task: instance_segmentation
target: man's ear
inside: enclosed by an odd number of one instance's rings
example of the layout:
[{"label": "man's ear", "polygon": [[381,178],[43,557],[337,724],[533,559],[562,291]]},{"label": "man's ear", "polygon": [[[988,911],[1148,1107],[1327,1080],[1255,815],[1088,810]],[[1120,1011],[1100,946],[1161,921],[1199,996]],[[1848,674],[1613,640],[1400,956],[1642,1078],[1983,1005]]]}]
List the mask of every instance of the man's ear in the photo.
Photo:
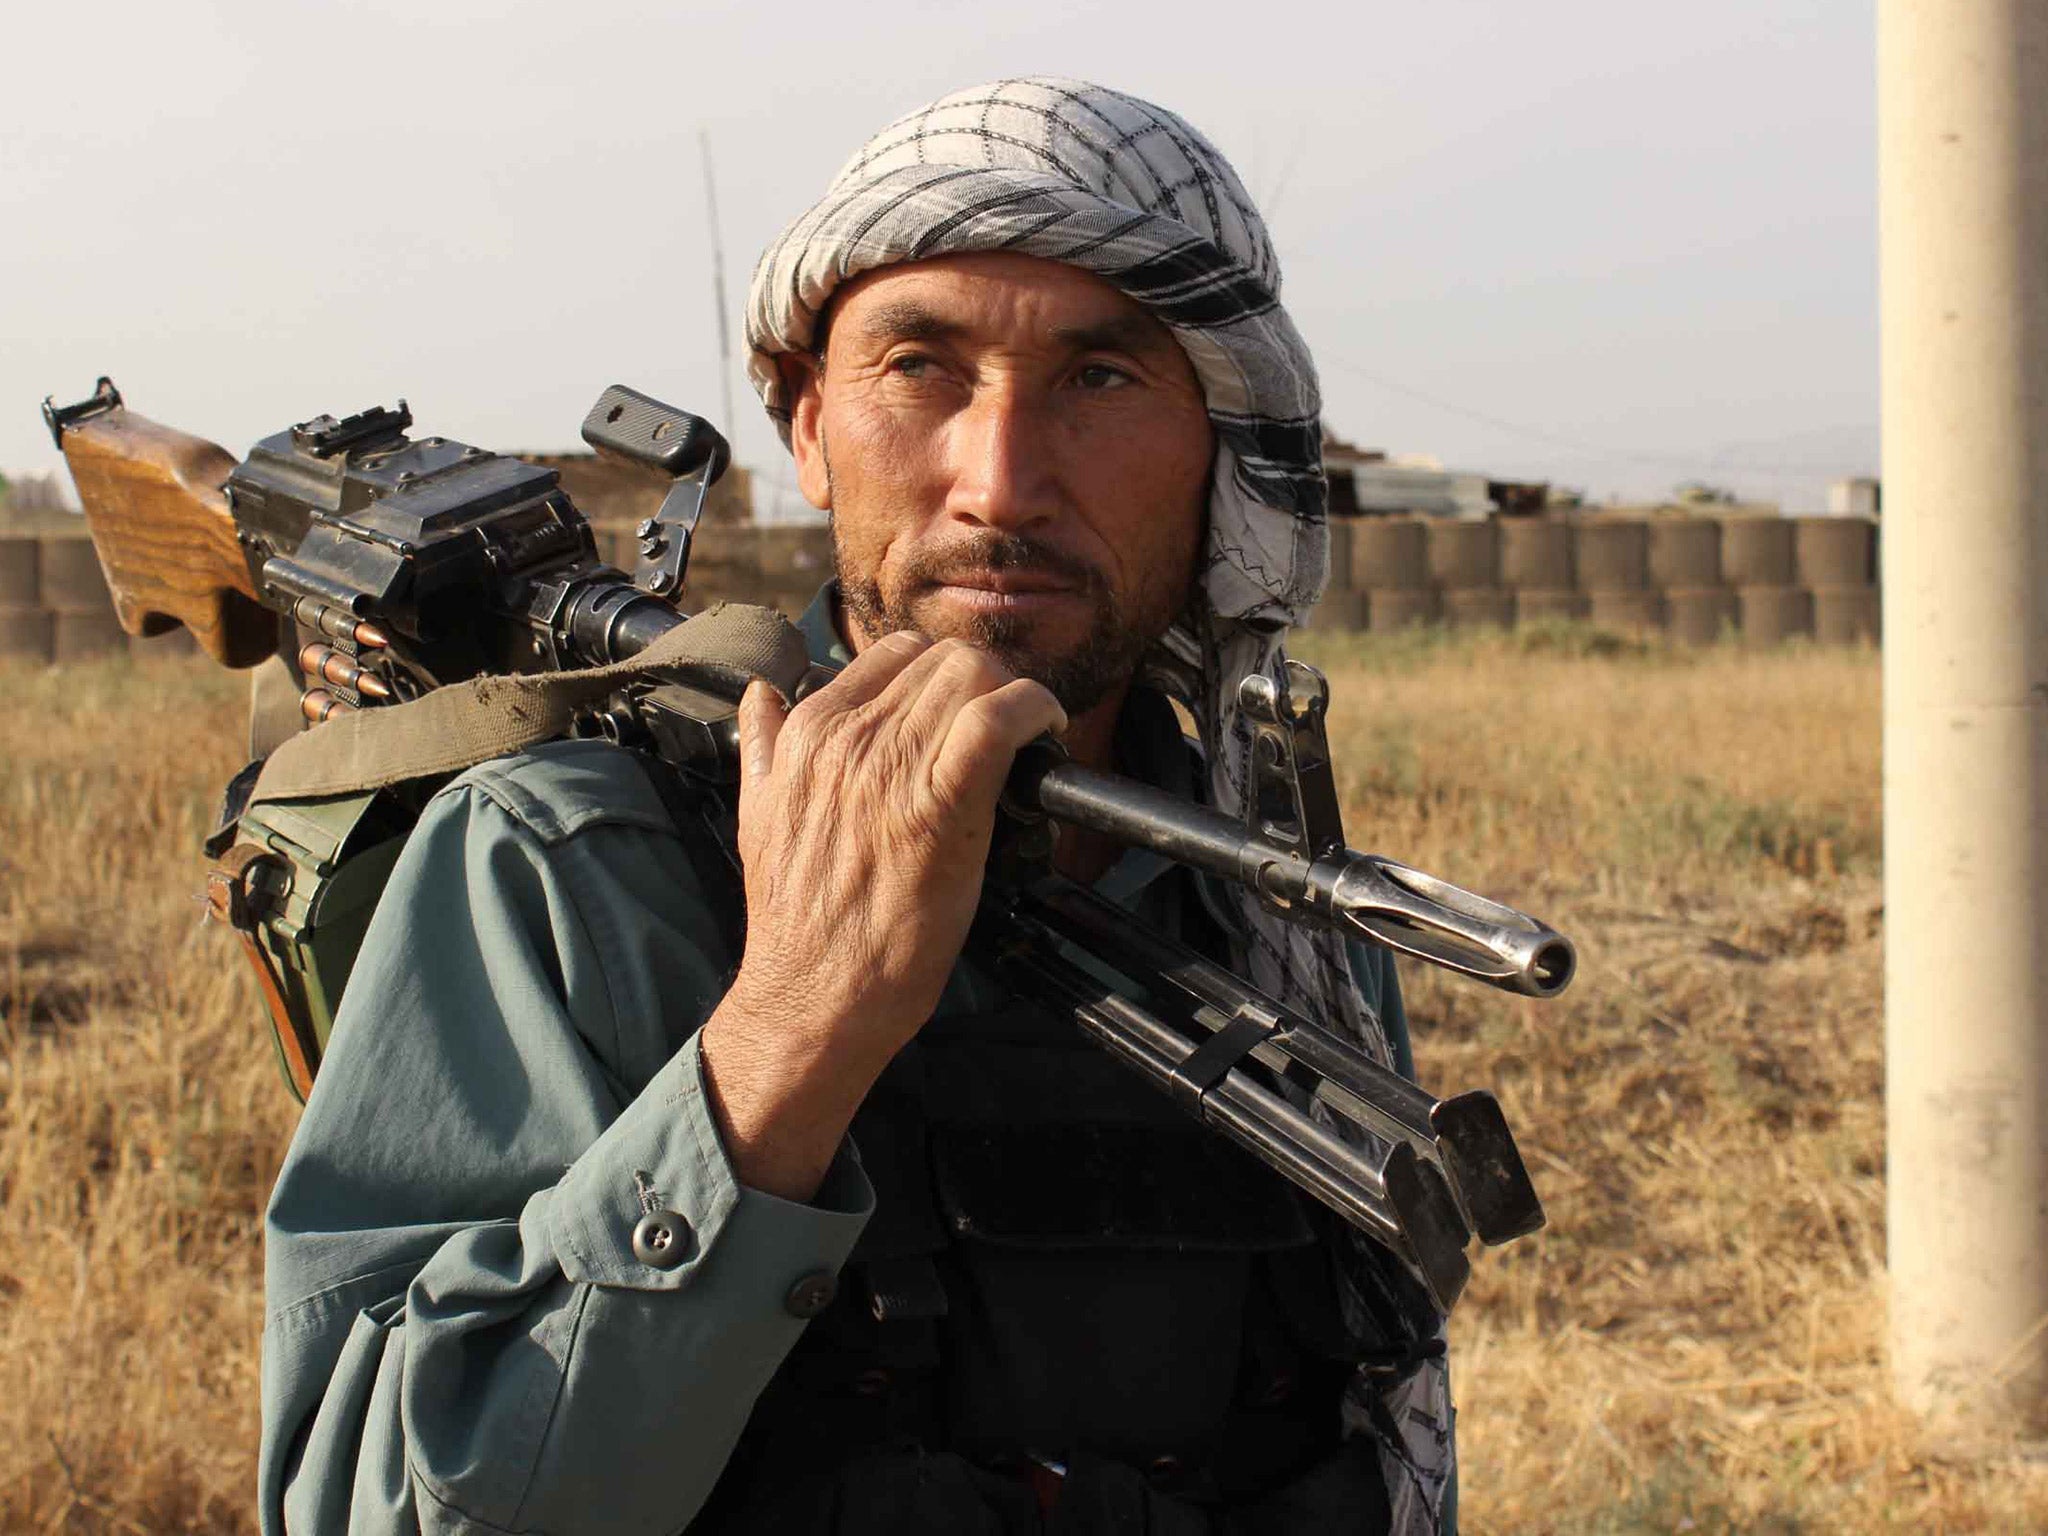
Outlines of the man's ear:
[{"label": "man's ear", "polygon": [[798,488],[808,502],[820,511],[832,511],[830,478],[826,463],[822,416],[823,360],[808,352],[787,352],[776,357],[791,415],[790,446],[796,463]]}]

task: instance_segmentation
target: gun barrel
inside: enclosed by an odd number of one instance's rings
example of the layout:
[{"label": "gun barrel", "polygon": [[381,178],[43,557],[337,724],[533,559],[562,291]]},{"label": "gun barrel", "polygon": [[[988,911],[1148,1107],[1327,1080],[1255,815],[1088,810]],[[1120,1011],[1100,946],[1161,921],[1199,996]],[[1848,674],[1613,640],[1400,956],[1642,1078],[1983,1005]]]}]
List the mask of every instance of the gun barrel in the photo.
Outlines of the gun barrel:
[{"label": "gun barrel", "polygon": [[1392,860],[1348,851],[1313,861],[1256,835],[1231,817],[1151,786],[1046,757],[1023,763],[1009,788],[1012,796],[1058,820],[1078,824],[1241,884],[1283,909],[1298,909],[1396,950],[1506,990],[1536,997],[1553,997],[1570,983],[1576,955],[1569,939],[1533,917]]},{"label": "gun barrel", "polygon": [[[1401,952],[1509,991],[1544,999],[1564,991],[1575,971],[1575,950],[1562,934],[1524,913],[1392,860],[1346,850],[1314,860],[1259,836],[1235,819],[1151,785],[1079,766],[1051,746],[1024,750],[1006,788],[1005,802],[1014,808],[1085,827],[1245,886],[1279,909],[1301,912]],[[613,661],[635,653],[682,618],[665,605],[629,599],[631,623],[592,623],[574,638],[592,660]],[[618,598],[602,597],[571,605],[597,614]]]},{"label": "gun barrel", "polygon": [[1554,997],[1569,985],[1576,968],[1575,948],[1562,934],[1526,913],[1480,896],[1440,878],[1383,857],[1348,852],[1336,859],[1320,861],[1309,873],[1310,903],[1316,910],[1396,950],[1517,993],[1540,998]]}]

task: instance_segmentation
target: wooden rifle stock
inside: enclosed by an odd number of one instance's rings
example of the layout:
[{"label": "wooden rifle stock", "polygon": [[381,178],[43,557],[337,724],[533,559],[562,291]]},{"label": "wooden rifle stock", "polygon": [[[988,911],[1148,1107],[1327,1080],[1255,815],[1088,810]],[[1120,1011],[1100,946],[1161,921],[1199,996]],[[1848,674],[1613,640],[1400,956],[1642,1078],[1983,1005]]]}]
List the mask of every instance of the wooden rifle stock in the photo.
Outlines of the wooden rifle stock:
[{"label": "wooden rifle stock", "polygon": [[184,624],[208,656],[229,667],[254,666],[275,652],[278,642],[277,616],[260,606],[222,486],[237,461],[222,447],[131,413],[105,379],[97,396],[79,406],[45,410],[79,492],[89,532],[108,581],[119,620],[130,635],[158,635]]}]

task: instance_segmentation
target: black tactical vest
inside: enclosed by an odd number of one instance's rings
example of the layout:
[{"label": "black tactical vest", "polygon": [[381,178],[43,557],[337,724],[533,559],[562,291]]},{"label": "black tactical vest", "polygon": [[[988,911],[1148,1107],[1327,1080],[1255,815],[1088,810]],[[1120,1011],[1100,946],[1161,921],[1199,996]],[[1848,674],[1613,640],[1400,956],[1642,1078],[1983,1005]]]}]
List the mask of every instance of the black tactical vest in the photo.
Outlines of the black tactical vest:
[{"label": "black tactical vest", "polygon": [[[1011,998],[998,1007],[939,1014],[879,1080],[851,1129],[878,1204],[843,1272],[836,1301],[812,1322],[759,1399],[716,1491],[688,1530],[860,1536],[925,1532],[1378,1533],[1389,1517],[1372,1443],[1340,1443],[1338,1403],[1351,1368],[1322,1233],[1323,1218],[1274,1173],[1190,1119],[1062,1018]],[[1045,1462],[1068,1468],[1051,1516],[1044,1514]]]}]

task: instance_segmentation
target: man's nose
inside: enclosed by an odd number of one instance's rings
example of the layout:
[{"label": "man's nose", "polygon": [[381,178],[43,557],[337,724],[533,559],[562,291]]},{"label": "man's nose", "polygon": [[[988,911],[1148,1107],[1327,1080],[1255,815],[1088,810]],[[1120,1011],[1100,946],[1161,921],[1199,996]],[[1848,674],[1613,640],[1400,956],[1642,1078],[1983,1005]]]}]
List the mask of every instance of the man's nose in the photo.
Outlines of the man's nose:
[{"label": "man's nose", "polygon": [[953,518],[1005,530],[1019,529],[1051,520],[1059,507],[1056,428],[1047,405],[1030,389],[1009,381],[996,381],[977,387],[969,403],[952,421],[948,443],[951,477],[945,511]]}]

